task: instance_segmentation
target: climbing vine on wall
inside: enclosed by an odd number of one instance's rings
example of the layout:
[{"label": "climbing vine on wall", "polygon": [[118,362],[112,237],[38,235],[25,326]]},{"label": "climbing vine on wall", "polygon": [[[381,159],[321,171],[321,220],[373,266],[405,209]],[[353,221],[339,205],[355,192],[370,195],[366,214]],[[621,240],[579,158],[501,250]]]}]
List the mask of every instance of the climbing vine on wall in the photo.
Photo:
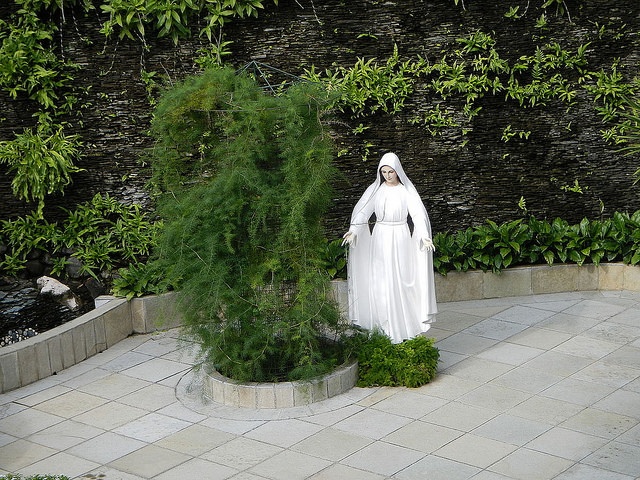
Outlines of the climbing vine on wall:
[{"label": "climbing vine on wall", "polygon": [[[496,41],[491,34],[475,31],[468,36],[456,40],[461,47],[433,62],[421,57],[413,58],[401,58],[396,45],[393,54],[385,61],[374,59],[360,59],[351,67],[337,66],[319,73],[313,66],[305,71],[306,78],[327,84],[328,88],[341,93],[334,105],[340,110],[348,112],[355,118],[373,114],[380,110],[386,113],[395,113],[404,109],[412,94],[419,88],[429,92],[433,101],[424,108],[416,107],[416,115],[409,121],[423,126],[431,135],[440,135],[446,129],[461,128],[463,135],[472,131],[472,121],[482,108],[478,101],[487,96],[503,96],[506,102],[516,103],[520,108],[527,109],[554,104],[566,105],[567,112],[580,101],[580,93],[587,94],[608,128],[602,131],[603,138],[609,142],[620,143],[625,141],[624,133],[633,126],[634,120],[623,116],[624,100],[640,92],[640,80],[627,81],[618,70],[616,60],[609,69],[590,70],[586,55],[591,43],[582,44],[574,50],[564,48],[557,42],[549,42],[537,46],[532,54],[523,54],[510,62],[500,56],[495,47]],[[515,135],[527,140],[531,131],[514,130],[508,124],[503,132],[503,140],[507,141]]]}]

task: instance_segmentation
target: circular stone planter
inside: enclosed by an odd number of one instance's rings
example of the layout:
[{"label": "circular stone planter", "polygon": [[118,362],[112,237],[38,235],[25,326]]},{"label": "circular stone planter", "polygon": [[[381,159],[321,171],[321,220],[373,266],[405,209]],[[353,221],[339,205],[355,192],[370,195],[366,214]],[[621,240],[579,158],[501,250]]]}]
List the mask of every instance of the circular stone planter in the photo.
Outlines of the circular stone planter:
[{"label": "circular stone planter", "polygon": [[354,360],[345,363],[332,372],[304,381],[270,383],[238,382],[222,375],[215,370],[204,374],[203,383],[203,392],[205,396],[217,403],[229,406],[259,409],[277,409],[304,406],[327,399],[345,392],[354,387],[358,378],[358,362]]}]

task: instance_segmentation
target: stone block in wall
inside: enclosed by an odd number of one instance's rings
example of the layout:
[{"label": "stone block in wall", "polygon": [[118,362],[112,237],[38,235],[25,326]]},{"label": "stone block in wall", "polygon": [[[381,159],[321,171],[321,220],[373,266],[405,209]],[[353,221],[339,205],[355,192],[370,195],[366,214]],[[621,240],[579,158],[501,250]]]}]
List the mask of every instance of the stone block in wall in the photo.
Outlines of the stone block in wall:
[{"label": "stone block in wall", "polygon": [[82,325],[75,325],[71,330],[73,341],[73,345],[75,361],[77,363],[81,362],[87,358],[86,347],[86,342],[85,337],[84,330]]},{"label": "stone block in wall", "polygon": [[483,298],[483,272],[479,271],[469,271],[465,272],[450,272],[445,276],[437,274],[435,276],[436,297],[438,302],[444,302],[479,299]]},{"label": "stone block in wall", "polygon": [[577,269],[577,291],[593,291],[598,290],[599,286],[599,274],[600,270],[599,267],[592,264],[587,265],[583,265]]},{"label": "stone block in wall", "polygon": [[620,290],[624,288],[624,275],[626,266],[623,264],[601,264],[599,267],[599,289],[604,290]]},{"label": "stone block in wall", "polygon": [[23,385],[21,382],[20,377],[18,363],[18,352],[14,350],[0,355],[0,392],[5,392],[19,387]]},{"label": "stone block in wall", "polygon": [[274,388],[276,403],[276,408],[289,408],[295,406],[294,395],[294,390],[287,381],[286,383],[277,384],[279,383],[274,384]]},{"label": "stone block in wall", "polygon": [[53,335],[50,339],[46,340],[45,344],[46,343],[49,355],[49,359],[52,373],[57,373],[64,369],[63,359],[62,352],[61,339],[60,335]]},{"label": "stone block in wall", "polygon": [[101,315],[104,323],[106,342],[107,349],[130,335],[133,331],[130,308],[128,302],[124,299],[116,299],[104,306],[94,310],[96,316]]},{"label": "stone block in wall", "polygon": [[37,369],[38,373],[38,379],[46,378],[52,374],[51,364],[48,345],[46,341],[44,342],[39,342],[34,345],[35,349],[35,353]]},{"label": "stone block in wall", "polygon": [[482,277],[483,293],[483,298],[490,298],[516,296],[530,295],[532,292],[531,268],[514,268],[504,270],[499,274],[488,272],[484,272]]},{"label": "stone block in wall", "polygon": [[17,355],[20,383],[22,385],[27,385],[36,381],[39,379],[35,345],[29,345],[18,350]]},{"label": "stone block in wall", "polygon": [[640,266],[626,265],[624,270],[623,279],[623,289],[633,291],[640,291]]},{"label": "stone block in wall", "polygon": [[550,266],[539,266],[531,267],[532,271],[532,294],[539,294],[563,292],[569,292],[578,290],[578,269],[582,267],[575,265],[558,265]]},{"label": "stone block in wall", "polygon": [[66,330],[68,331],[63,331],[60,335],[61,352],[62,356],[63,369],[65,369],[75,365],[74,347],[73,340],[73,332]]},{"label": "stone block in wall", "polygon": [[167,329],[181,326],[182,316],[177,307],[177,292],[169,292],[164,294],[144,297],[134,298],[131,301],[132,326],[135,333],[148,333],[160,329]]},{"label": "stone block in wall", "polygon": [[270,408],[268,409],[276,408],[276,402],[274,384],[272,383],[263,383],[256,386],[256,407],[259,408]]},{"label": "stone block in wall", "polygon": [[85,342],[85,350],[87,358],[92,356],[101,351],[98,348],[96,341],[96,337],[95,330],[94,321],[90,321],[82,324],[80,327],[82,329],[83,335]]}]

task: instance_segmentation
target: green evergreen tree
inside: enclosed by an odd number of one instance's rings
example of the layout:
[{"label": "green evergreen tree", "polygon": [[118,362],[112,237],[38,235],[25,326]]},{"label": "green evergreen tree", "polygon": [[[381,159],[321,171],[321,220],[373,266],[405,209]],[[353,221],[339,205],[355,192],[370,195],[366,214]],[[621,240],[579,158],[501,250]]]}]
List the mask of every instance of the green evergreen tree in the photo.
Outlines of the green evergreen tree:
[{"label": "green evergreen tree", "polygon": [[338,343],[326,339],[338,340],[348,326],[341,318],[330,293],[328,277],[321,260],[324,243],[322,216],[331,198],[330,179],[337,173],[332,165],[333,147],[321,118],[326,100],[326,92],[309,82],[292,87],[280,96],[265,95],[249,77],[236,75],[232,69],[216,69],[194,77],[166,93],[156,109],[153,130],[158,142],[153,152],[155,179],[162,192],[159,210],[165,222],[158,253],[159,261],[179,284],[187,333],[200,341],[206,365],[212,365],[223,374],[240,381],[268,381],[306,378],[326,372],[343,359]]}]

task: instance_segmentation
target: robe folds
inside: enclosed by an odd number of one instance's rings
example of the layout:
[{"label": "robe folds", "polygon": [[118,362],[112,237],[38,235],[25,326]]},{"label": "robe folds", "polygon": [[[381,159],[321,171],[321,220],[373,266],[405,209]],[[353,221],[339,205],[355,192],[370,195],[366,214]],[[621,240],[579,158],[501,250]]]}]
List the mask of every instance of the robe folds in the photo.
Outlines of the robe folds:
[{"label": "robe folds", "polygon": [[[434,283],[433,254],[430,250],[422,250],[420,242],[422,238],[432,238],[428,214],[416,189],[406,176],[396,155],[388,153],[383,156],[376,172],[376,180],[365,192],[354,208],[349,231],[355,236],[348,253],[348,279],[349,317],[352,322],[366,329],[380,328],[396,343],[416,336],[428,329],[437,311]],[[384,165],[396,170],[400,184],[393,186],[379,180],[379,172]],[[375,222],[371,231],[369,220],[375,212]],[[409,216],[413,224],[413,234],[408,222]]]}]

